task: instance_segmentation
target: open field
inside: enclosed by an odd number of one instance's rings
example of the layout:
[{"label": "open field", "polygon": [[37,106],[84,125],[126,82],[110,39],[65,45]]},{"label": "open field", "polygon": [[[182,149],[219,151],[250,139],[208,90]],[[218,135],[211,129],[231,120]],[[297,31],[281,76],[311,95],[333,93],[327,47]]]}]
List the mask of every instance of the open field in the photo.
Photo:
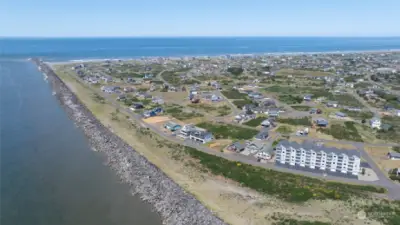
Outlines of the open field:
[{"label": "open field", "polygon": [[[280,222],[284,218],[294,222],[290,224],[319,224],[317,223],[300,223],[296,221],[319,221],[327,224],[362,225],[366,223],[373,225],[382,224],[374,220],[357,218],[357,212],[361,209],[372,205],[365,200],[355,197],[348,201],[328,200],[310,200],[301,204],[296,204],[284,201],[278,195],[264,194],[263,189],[275,186],[264,185],[264,179],[274,176],[275,172],[269,175],[269,170],[264,170],[246,165],[228,164],[234,167],[226,167],[234,170],[233,176],[238,172],[243,175],[243,179],[247,179],[246,176],[253,176],[252,173],[242,173],[249,168],[266,174],[259,184],[266,187],[261,190],[255,191],[233,180],[224,178],[222,174],[214,173],[208,165],[215,165],[219,168],[225,168],[226,162],[222,165],[212,164],[217,159],[213,158],[209,161],[201,156],[191,154],[175,144],[170,143],[147,131],[128,119],[123,112],[117,113],[117,120],[112,120],[110,114],[116,111],[112,106],[94,101],[92,97],[93,93],[75,81],[62,76],[72,90],[77,93],[80,99],[95,115],[102,123],[123,139],[180,185],[197,197],[200,201],[228,223],[235,225],[252,224],[267,225]],[[266,180],[274,183],[287,184],[287,188],[304,188],[307,183],[302,183],[303,178],[291,180],[294,175],[289,175],[287,180],[282,174],[277,178]],[[375,214],[386,211],[379,209],[375,209]],[[243,166],[247,166],[245,170],[240,170]],[[395,225],[395,223],[385,223],[389,225]],[[252,180],[257,183],[259,179]],[[337,188],[342,189],[339,184]],[[203,162],[199,165],[199,160]],[[324,190],[315,190],[319,192]]]},{"label": "open field", "polygon": [[391,149],[390,147],[380,147],[370,146],[366,146],[364,149],[379,167],[382,170],[387,174],[387,173],[390,169],[399,168],[400,168],[400,160],[389,160],[386,155]]}]

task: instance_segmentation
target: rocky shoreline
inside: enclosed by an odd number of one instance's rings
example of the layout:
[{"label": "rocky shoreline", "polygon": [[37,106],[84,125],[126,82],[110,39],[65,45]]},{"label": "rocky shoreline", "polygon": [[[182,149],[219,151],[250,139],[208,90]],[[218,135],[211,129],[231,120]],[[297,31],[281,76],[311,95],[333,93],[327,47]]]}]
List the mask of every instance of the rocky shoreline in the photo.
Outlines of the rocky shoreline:
[{"label": "rocky shoreline", "polygon": [[69,116],[79,128],[83,130],[88,139],[92,149],[104,153],[107,159],[106,164],[116,172],[122,181],[129,184],[133,193],[139,195],[142,200],[150,203],[153,207],[161,216],[163,220],[163,224],[180,225],[213,225],[226,224],[198,201],[194,196],[186,192],[177,184],[158,168],[137,152],[120,138],[100,123],[69,89],[64,83],[53,71],[48,65],[37,59],[31,60],[48,76],[48,80],[55,92],[56,96]]}]

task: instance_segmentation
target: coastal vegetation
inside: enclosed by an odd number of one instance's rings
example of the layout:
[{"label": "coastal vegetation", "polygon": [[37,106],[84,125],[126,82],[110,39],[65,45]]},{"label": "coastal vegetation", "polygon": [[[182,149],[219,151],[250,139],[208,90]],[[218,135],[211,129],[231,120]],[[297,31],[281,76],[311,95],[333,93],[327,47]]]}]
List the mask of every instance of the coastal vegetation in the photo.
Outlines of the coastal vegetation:
[{"label": "coastal vegetation", "polygon": [[241,109],[244,108],[242,107],[248,104],[252,104],[252,101],[247,99],[245,100],[235,100],[231,102],[238,108]]},{"label": "coastal vegetation", "polygon": [[183,111],[183,107],[182,106],[173,104],[166,107],[165,106],[164,112],[169,115],[177,119],[182,120],[190,119],[198,117],[203,117],[203,114],[193,111],[191,112],[187,112]]},{"label": "coastal vegetation", "polygon": [[312,125],[311,118],[309,117],[305,117],[301,118],[278,118],[278,122],[296,126],[310,126]]},{"label": "coastal vegetation", "polygon": [[226,98],[231,99],[247,99],[247,95],[243,93],[240,93],[239,91],[232,89],[231,90],[221,91],[221,92]]},{"label": "coastal vegetation", "polygon": [[302,105],[291,105],[292,108],[299,111],[310,111],[311,107],[310,106]]},{"label": "coastal vegetation", "polygon": [[206,122],[202,122],[202,123],[197,124],[198,127],[203,128],[213,133],[214,137],[217,139],[222,139],[222,138],[226,139],[226,138],[243,140],[250,139],[255,136],[258,132],[257,130],[238,126],[236,126],[228,124],[218,124]]},{"label": "coastal vegetation", "polygon": [[280,133],[283,134],[289,134],[293,132],[293,130],[288,126],[282,125],[278,127],[275,131]]},{"label": "coastal vegetation", "polygon": [[373,113],[369,111],[363,111],[359,112],[355,111],[351,111],[343,109],[340,111],[344,113],[348,116],[356,119],[364,120],[371,119],[373,117]]},{"label": "coastal vegetation", "polygon": [[326,134],[330,135],[335,138],[341,140],[347,140],[359,142],[363,142],[363,140],[360,134],[359,134],[354,122],[350,121],[345,121],[344,126],[340,124],[334,124],[329,127],[331,128],[320,128],[316,131]]},{"label": "coastal vegetation", "polygon": [[384,193],[385,189],[377,187],[371,186],[352,185],[343,183],[327,182],[318,179],[303,176],[275,171],[227,160],[220,157],[207,154],[190,147],[185,147],[185,152],[195,159],[211,173],[229,178],[243,185],[258,191],[262,193],[276,196],[281,199],[291,202],[304,202],[313,199],[323,199],[346,200],[353,196],[366,196],[368,192],[377,193]]},{"label": "coastal vegetation", "polygon": [[279,95],[279,99],[280,101],[285,103],[288,104],[298,104],[302,102],[303,100],[303,98],[298,96],[290,95],[291,94],[287,95]]},{"label": "coastal vegetation", "polygon": [[235,76],[238,76],[244,72],[244,69],[241,67],[229,67],[227,70],[228,72]]},{"label": "coastal vegetation", "polygon": [[257,127],[257,126],[261,125],[262,122],[266,119],[267,119],[267,117],[261,116],[259,117],[258,117],[254,119],[252,119],[244,123],[244,125],[245,125],[253,127]]}]

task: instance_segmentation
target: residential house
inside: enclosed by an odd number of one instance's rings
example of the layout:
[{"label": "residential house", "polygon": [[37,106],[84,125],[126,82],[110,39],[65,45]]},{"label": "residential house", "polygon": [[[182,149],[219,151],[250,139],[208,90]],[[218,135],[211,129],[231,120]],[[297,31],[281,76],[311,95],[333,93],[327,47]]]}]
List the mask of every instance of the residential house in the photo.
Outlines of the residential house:
[{"label": "residential house", "polygon": [[124,94],[120,94],[117,98],[118,101],[121,101],[126,99],[126,95]]},{"label": "residential house", "polygon": [[134,92],[135,90],[135,88],[131,87],[124,87],[123,91],[127,93],[130,92]]},{"label": "residential house", "polygon": [[227,149],[231,151],[240,152],[244,150],[246,146],[246,144],[245,143],[237,142],[239,141],[235,142],[228,146]]},{"label": "residential house", "polygon": [[337,108],[338,106],[338,102],[336,101],[330,101],[326,103],[326,106],[329,107]]},{"label": "residential house", "polygon": [[112,93],[116,92],[119,88],[118,86],[102,86],[101,89],[103,92],[108,93]]},{"label": "residential house", "polygon": [[272,109],[268,110],[268,116],[271,117],[278,117],[280,112],[279,110],[275,109]]},{"label": "residential house", "polygon": [[133,103],[130,108],[130,110],[135,111],[139,109],[143,109],[144,107],[142,103]]},{"label": "residential house", "polygon": [[251,111],[258,106],[255,105],[253,104],[247,104],[242,107],[243,112],[246,112]]},{"label": "residential house", "polygon": [[265,140],[267,139],[269,135],[268,136],[268,131],[267,131],[263,130],[265,131],[260,131],[255,137],[256,140]]},{"label": "residential house", "polygon": [[164,111],[162,109],[161,107],[157,107],[153,109],[145,112],[144,111],[143,116],[146,118],[156,116]]},{"label": "residential house", "polygon": [[305,95],[303,98],[304,101],[311,101],[312,99],[312,95]]},{"label": "residential house", "polygon": [[155,76],[152,74],[145,74],[143,78],[144,79],[151,79]]},{"label": "residential house", "polygon": [[400,160],[400,153],[394,152],[389,152],[387,155],[388,158],[392,160]]},{"label": "residential house", "polygon": [[87,81],[88,83],[93,84],[98,84],[99,83],[99,79],[95,77],[92,77],[92,76],[88,78]]},{"label": "residential house", "polygon": [[140,99],[151,99],[153,98],[151,94],[144,92],[139,92],[135,95]]},{"label": "residential house", "polygon": [[109,83],[113,81],[113,78],[111,76],[107,75],[103,75],[101,78],[101,80],[102,80],[107,83]]},{"label": "residential house", "polygon": [[255,154],[260,151],[265,150],[267,150],[268,147],[265,142],[263,142],[259,140],[255,140],[251,142],[245,147],[245,150],[251,154]]},{"label": "residential house", "polygon": [[152,98],[152,103],[159,104],[161,105],[164,104],[164,100],[160,97],[154,96]]},{"label": "residential house", "polygon": [[319,118],[314,121],[317,126],[322,127],[326,127],[328,126],[328,122],[327,120],[322,118]]},{"label": "residential house", "polygon": [[164,124],[164,128],[165,128],[173,132],[178,130],[181,129],[181,125],[178,124],[174,122],[170,121],[168,121],[168,122]]},{"label": "residential house", "polygon": [[273,153],[272,149],[267,148],[263,148],[263,149],[256,153],[255,156],[257,159],[262,160],[270,160],[272,158],[273,154]]},{"label": "residential house", "polygon": [[270,127],[272,125],[270,121],[271,120],[265,119],[267,120],[262,121],[261,126],[266,127]]},{"label": "residential house", "polygon": [[359,174],[361,161],[360,153],[356,150],[346,150],[330,147],[325,147],[325,146],[308,142],[304,142],[300,144],[296,142],[290,142],[286,140],[282,140],[276,147],[276,157],[275,161],[276,165],[302,170],[311,170],[324,172],[328,172],[334,175],[337,174],[344,174],[355,177]]},{"label": "residential house", "polygon": [[197,128],[192,124],[188,124],[184,125],[180,131],[179,135],[178,136],[185,139],[188,139],[190,135],[190,132],[196,130]]},{"label": "residential house", "polygon": [[381,122],[380,118],[376,117],[375,117],[370,120],[370,124],[371,128],[374,128],[381,129]]},{"label": "residential house", "polygon": [[263,98],[262,94],[257,92],[252,92],[248,94],[249,97],[254,99],[258,99]]},{"label": "residential house", "polygon": [[344,113],[342,112],[337,112],[334,114],[338,117],[343,118],[348,116]]},{"label": "residential house", "polygon": [[203,144],[209,142],[213,139],[213,137],[212,133],[204,130],[193,130],[195,131],[191,131],[190,134],[189,139]]}]

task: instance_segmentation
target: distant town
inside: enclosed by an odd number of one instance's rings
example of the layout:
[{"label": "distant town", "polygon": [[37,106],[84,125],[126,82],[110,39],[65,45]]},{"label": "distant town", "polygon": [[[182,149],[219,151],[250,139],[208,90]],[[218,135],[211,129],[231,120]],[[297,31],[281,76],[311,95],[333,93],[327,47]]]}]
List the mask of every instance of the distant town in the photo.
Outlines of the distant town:
[{"label": "distant town", "polygon": [[[112,117],[122,109],[135,120],[168,140],[228,159],[276,170],[350,183],[379,185],[392,190],[399,187],[396,183],[400,177],[400,52],[371,52],[365,53],[290,54],[278,55],[228,55],[212,57],[159,57],[124,60],[108,60],[52,64],[57,71],[72,77],[97,93],[91,97],[98,102],[109,103],[118,110]],[[400,192],[390,192],[390,198],[400,199]]]}]

